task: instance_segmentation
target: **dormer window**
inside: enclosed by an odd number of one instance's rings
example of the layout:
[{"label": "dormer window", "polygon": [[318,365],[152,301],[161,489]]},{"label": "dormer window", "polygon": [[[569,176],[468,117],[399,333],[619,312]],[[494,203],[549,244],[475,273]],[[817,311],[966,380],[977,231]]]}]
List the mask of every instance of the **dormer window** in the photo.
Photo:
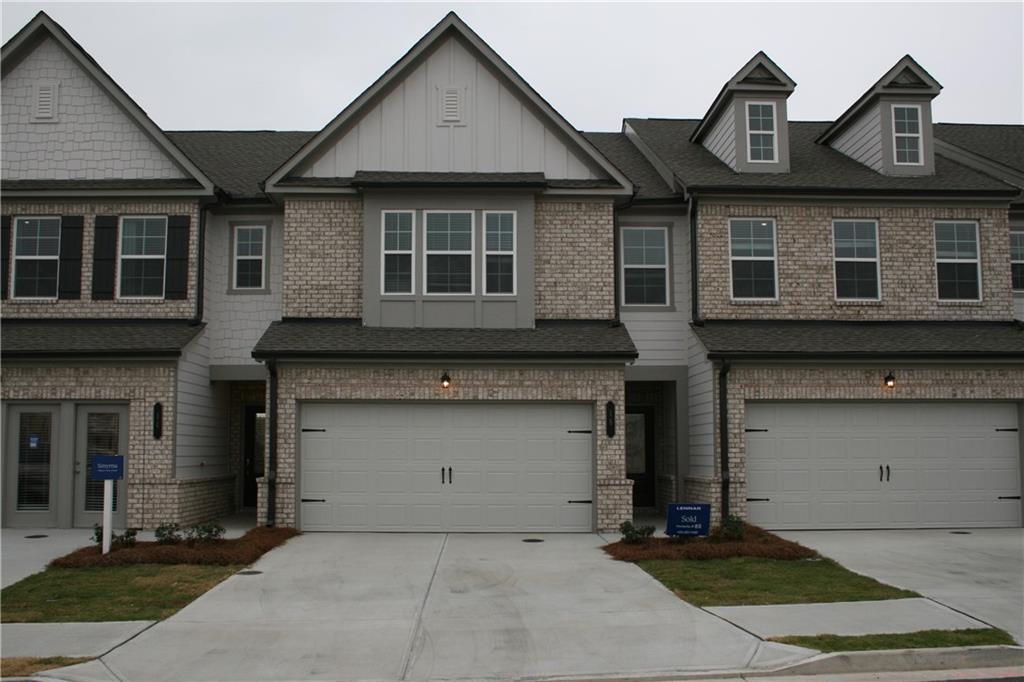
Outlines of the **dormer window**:
[{"label": "dormer window", "polygon": [[775,104],[771,102],[750,102],[746,104],[747,114],[748,148],[748,161],[754,163],[776,162],[777,156],[777,138]]},{"label": "dormer window", "polygon": [[893,105],[894,162],[898,165],[922,165],[921,146],[921,108],[916,105]]}]

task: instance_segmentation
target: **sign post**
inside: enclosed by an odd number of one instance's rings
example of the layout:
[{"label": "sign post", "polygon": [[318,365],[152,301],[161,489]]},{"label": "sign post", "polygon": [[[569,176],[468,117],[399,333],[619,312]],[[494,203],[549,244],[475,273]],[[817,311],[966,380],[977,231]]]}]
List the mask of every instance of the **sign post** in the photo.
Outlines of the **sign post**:
[{"label": "sign post", "polygon": [[102,553],[106,554],[110,552],[112,533],[112,526],[114,481],[123,479],[124,468],[124,457],[120,455],[96,455],[90,461],[90,479],[95,480],[103,480],[104,486],[102,529]]},{"label": "sign post", "polygon": [[667,512],[666,535],[675,537],[684,536],[707,536],[710,529],[710,504],[669,504]]}]

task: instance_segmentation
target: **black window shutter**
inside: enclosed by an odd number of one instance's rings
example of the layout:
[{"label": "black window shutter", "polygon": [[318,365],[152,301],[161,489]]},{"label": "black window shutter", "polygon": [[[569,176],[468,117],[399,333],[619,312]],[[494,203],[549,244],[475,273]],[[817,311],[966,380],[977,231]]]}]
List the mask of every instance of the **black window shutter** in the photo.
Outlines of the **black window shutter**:
[{"label": "black window shutter", "polygon": [[61,227],[59,263],[58,299],[77,300],[81,298],[82,239],[83,235],[84,220],[83,216],[61,216]]},{"label": "black window shutter", "polygon": [[11,225],[11,216],[7,215],[3,215],[0,219],[0,246],[2,249],[2,259],[0,259],[0,278],[2,278],[2,282],[0,282],[0,299],[7,299],[10,279],[11,245],[12,244]]},{"label": "black window shutter", "polygon": [[180,300],[187,299],[190,216],[169,216],[168,221],[166,269],[165,276],[165,298],[169,300]]},{"label": "black window shutter", "polygon": [[92,295],[92,300],[113,300],[115,291],[115,278],[117,254],[117,240],[118,220],[117,216],[96,216],[95,223],[95,234],[93,254]]}]

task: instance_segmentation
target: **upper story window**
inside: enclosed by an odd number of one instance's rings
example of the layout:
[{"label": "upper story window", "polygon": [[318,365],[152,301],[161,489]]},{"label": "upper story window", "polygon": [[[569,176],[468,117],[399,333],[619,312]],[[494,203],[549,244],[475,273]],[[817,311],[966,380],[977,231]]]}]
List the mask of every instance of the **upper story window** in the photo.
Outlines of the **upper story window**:
[{"label": "upper story window", "polygon": [[730,224],[730,250],[732,299],[771,300],[777,298],[776,267],[775,223],[772,219],[731,219]]},{"label": "upper story window", "polygon": [[1024,230],[1015,230],[1010,233],[1011,264],[1012,288],[1015,291],[1024,291]]},{"label": "upper story window", "polygon": [[921,108],[917,105],[893,105],[892,110],[894,145],[894,162],[898,165],[922,165],[921,142]]},{"label": "upper story window", "polygon": [[474,264],[474,215],[472,211],[425,211],[424,290],[425,294],[473,294]]},{"label": "upper story window", "polygon": [[668,304],[669,275],[668,270],[668,229],[663,227],[624,227],[621,234],[622,252],[621,256],[622,272],[622,305],[636,305],[659,306]]},{"label": "upper story window", "polygon": [[935,247],[938,295],[939,300],[980,300],[981,295],[980,278],[980,264],[978,242],[978,226],[976,222],[954,221],[937,221],[935,225]]},{"label": "upper story window", "polygon": [[414,211],[385,211],[382,215],[383,242],[382,255],[382,293],[387,294],[412,294],[414,277],[413,239],[414,223]]},{"label": "upper story window", "polygon": [[267,226],[263,224],[251,225],[240,225],[234,226],[234,288],[238,290],[257,289],[264,289],[266,278],[266,244]]},{"label": "upper story window", "polygon": [[58,295],[58,285],[61,221],[60,217],[24,217],[16,219],[14,241],[13,298],[46,299],[56,299]]},{"label": "upper story window", "polygon": [[833,225],[836,298],[842,300],[879,300],[879,264],[877,230],[877,223],[873,221],[853,220],[834,220]]},{"label": "upper story window", "polygon": [[483,212],[485,227],[485,294],[516,294],[516,214],[512,212],[496,212],[487,211]]},{"label": "upper story window", "polygon": [[759,103],[751,102],[746,104],[747,116],[748,150],[748,162],[775,162],[777,158],[777,137],[775,104],[771,102]]},{"label": "upper story window", "polygon": [[163,298],[164,294],[167,236],[167,218],[163,216],[149,216],[145,217],[121,217],[118,292],[118,298]]}]

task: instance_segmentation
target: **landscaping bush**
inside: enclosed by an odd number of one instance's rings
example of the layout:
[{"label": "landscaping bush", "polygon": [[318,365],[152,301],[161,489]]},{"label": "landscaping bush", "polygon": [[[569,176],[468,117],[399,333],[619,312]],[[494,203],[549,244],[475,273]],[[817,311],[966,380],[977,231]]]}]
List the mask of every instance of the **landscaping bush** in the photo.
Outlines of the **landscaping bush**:
[{"label": "landscaping bush", "polygon": [[225,532],[225,528],[218,523],[210,522],[191,525],[185,529],[184,534],[186,542],[209,542],[221,539]]},{"label": "landscaping bush", "polygon": [[75,568],[137,564],[249,565],[268,552],[299,533],[294,528],[278,528],[258,527],[252,529],[239,539],[211,539],[200,542],[181,542],[173,544],[154,542],[138,542],[131,546],[118,546],[105,556],[97,546],[84,547],[52,561],[49,566],[64,568]]},{"label": "landscaping bush", "polygon": [[623,536],[622,542],[629,544],[645,544],[653,535],[655,531],[654,526],[636,526],[630,521],[625,521],[620,526],[620,532]]},{"label": "landscaping bush", "polygon": [[182,538],[181,528],[179,524],[175,523],[163,524],[157,527],[154,532],[158,544],[171,544],[180,542]]},{"label": "landscaping bush", "polygon": [[786,540],[755,526],[739,521],[741,539],[733,539],[722,535],[706,538],[650,538],[642,544],[621,541],[604,546],[604,550],[615,559],[626,561],[690,559],[696,560],[751,557],[792,560],[818,558],[818,553],[797,543]]},{"label": "landscaping bush", "polygon": [[743,540],[745,535],[745,524],[741,518],[735,515],[728,515],[722,524],[713,531],[710,535],[711,539],[717,541],[734,541]]},{"label": "landscaping bush", "polygon": [[[111,549],[123,547],[130,547],[135,546],[136,542],[137,530],[133,529],[126,529],[124,533],[120,534],[111,532]],[[102,550],[103,534],[103,527],[94,523],[93,532],[93,540]]]}]

